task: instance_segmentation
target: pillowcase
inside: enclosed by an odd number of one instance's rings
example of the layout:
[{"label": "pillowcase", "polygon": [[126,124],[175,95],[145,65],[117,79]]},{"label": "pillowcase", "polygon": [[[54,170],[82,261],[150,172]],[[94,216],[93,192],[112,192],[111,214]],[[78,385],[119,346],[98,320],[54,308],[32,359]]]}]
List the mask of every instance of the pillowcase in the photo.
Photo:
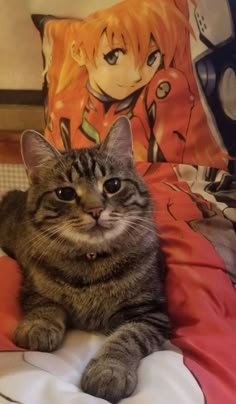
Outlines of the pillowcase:
[{"label": "pillowcase", "polygon": [[[231,156],[236,156],[236,147],[234,139],[236,124],[235,57],[235,38],[232,20],[236,13],[229,1],[214,3],[214,17],[208,11],[213,0],[201,0],[195,6],[195,0],[189,3],[185,0],[140,0],[138,8],[136,0],[126,0],[106,9],[101,9],[82,20],[70,18],[59,18],[43,15],[34,15],[33,20],[41,33],[44,62],[46,122],[45,136],[60,149],[75,147],[84,147],[100,143],[105,136],[109,127],[118,116],[125,115],[129,117],[133,131],[134,153],[137,161],[155,161],[208,166],[225,169]],[[221,24],[224,15],[224,26]]]}]

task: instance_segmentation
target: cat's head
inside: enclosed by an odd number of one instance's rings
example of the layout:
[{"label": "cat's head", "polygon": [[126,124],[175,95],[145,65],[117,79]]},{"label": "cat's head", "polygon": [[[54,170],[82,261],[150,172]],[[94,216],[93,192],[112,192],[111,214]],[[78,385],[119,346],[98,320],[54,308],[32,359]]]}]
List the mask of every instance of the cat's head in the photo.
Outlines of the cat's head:
[{"label": "cat's head", "polygon": [[42,231],[51,238],[58,238],[59,244],[66,240],[77,245],[79,249],[97,251],[109,249],[118,240],[133,240],[139,234],[149,232],[152,221],[152,204],[149,193],[144,182],[137,172],[134,166],[132,148],[132,135],[129,120],[121,116],[113,125],[102,144],[94,147],[68,151],[61,153],[57,150],[39,133],[32,131],[25,131],[22,136],[22,155],[31,184],[28,193],[27,209],[34,226]]}]

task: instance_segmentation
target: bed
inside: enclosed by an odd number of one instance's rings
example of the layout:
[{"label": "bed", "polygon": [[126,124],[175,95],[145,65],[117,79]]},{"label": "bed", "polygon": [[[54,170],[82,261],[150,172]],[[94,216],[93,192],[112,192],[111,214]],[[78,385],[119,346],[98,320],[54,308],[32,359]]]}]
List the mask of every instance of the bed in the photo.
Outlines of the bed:
[{"label": "bed", "polygon": [[[156,219],[167,263],[166,289],[169,312],[174,325],[174,337],[164,345],[162,350],[143,359],[138,372],[138,384],[131,397],[121,400],[121,403],[140,404],[156,403],[169,404],[234,404],[236,391],[236,360],[235,345],[236,323],[236,174],[235,167],[236,145],[234,136],[236,130],[235,93],[230,92],[235,74],[235,33],[236,10],[232,1],[199,1],[171,0],[166,6],[162,0],[140,0],[138,12],[133,6],[133,0],[108,3],[113,7],[105,12],[106,1],[92,6],[88,18],[81,11],[77,1],[60,2],[60,7],[49,8],[44,1],[30,0],[33,21],[41,36],[44,61],[45,135],[58,149],[93,145],[100,142],[106,134],[106,129],[116,116],[125,115],[130,118],[134,139],[134,153],[138,170],[145,180],[154,198]],[[22,316],[17,298],[22,278],[17,264],[0,249],[0,403],[41,404],[85,404],[106,402],[82,392],[79,387],[80,378],[87,363],[103,343],[105,336],[75,330],[68,332],[62,347],[53,353],[30,352],[19,349],[11,340],[12,331]],[[146,83],[137,84],[141,77],[135,79],[135,91],[126,89],[122,95],[108,76],[100,84],[113,89],[111,94],[103,93],[103,98],[91,85],[94,76],[90,76],[89,57],[94,57],[96,46],[95,36],[100,39],[105,29],[96,22],[105,20],[107,39],[111,28],[107,22],[113,12],[129,22],[140,41],[151,24],[160,25],[168,41],[162,41],[154,28],[152,39],[159,38],[160,48],[151,47],[140,65],[131,65],[139,53],[140,46],[132,45],[125,22],[119,32],[119,44],[106,52],[106,63],[114,68],[132,48],[133,55],[123,80],[146,64],[152,70]],[[0,197],[9,189],[27,189],[28,181],[22,163],[16,164],[0,164]],[[212,6],[216,11],[213,18],[207,11]],[[126,37],[126,50],[119,45]],[[219,30],[223,16],[226,26]],[[168,17],[172,24],[165,24],[164,16]],[[88,34],[93,46],[88,44]],[[150,13],[150,20],[144,21]]]}]

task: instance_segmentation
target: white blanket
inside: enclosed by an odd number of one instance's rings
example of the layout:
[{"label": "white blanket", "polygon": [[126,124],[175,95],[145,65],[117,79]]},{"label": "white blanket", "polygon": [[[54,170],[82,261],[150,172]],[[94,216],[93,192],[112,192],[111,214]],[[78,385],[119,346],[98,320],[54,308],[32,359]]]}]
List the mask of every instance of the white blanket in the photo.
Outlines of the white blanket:
[{"label": "white blanket", "polygon": [[[52,354],[35,352],[0,352],[0,404],[14,403],[27,404],[96,404],[108,402],[84,393],[78,388],[83,369],[102,344],[105,337],[78,331],[73,331],[68,333],[62,348]],[[138,371],[138,384],[132,396],[121,401],[122,404],[204,404],[204,398],[201,390],[194,378],[183,363],[183,356],[177,349],[168,343],[163,351],[154,353],[142,361]]]}]

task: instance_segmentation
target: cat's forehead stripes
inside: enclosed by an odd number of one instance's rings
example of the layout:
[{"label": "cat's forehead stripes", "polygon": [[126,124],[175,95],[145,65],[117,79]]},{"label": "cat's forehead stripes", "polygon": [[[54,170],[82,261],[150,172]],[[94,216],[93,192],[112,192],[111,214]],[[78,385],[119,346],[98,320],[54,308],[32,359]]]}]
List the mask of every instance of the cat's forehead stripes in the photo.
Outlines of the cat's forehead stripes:
[{"label": "cat's forehead stripes", "polygon": [[104,177],[106,174],[106,170],[103,164],[97,158],[97,154],[92,152],[88,149],[83,149],[85,150],[82,150],[76,155],[72,164],[71,169],[70,177],[75,180],[75,171],[77,174],[78,178],[82,178],[85,177],[90,178],[97,177],[95,178]]}]

